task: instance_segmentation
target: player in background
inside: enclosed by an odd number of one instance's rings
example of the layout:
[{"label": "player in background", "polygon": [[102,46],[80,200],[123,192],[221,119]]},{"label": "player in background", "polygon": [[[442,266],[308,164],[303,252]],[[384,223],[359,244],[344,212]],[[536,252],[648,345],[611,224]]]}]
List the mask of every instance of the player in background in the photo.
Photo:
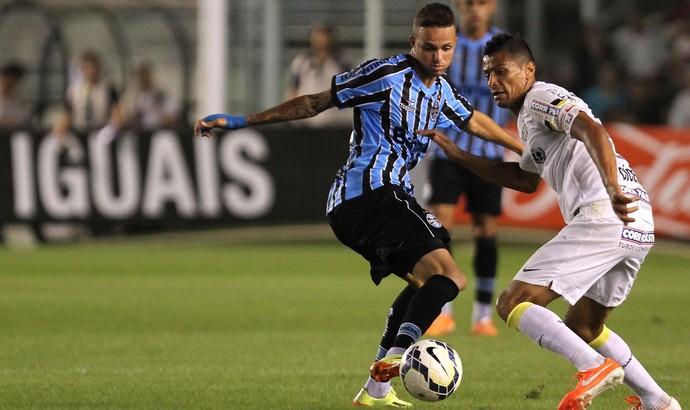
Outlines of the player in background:
[{"label": "player in background", "polygon": [[443,76],[451,60],[457,38],[454,15],[448,6],[433,2],[421,8],[415,17],[409,42],[411,49],[409,53],[365,62],[355,69],[335,76],[330,89],[314,94],[301,96],[257,114],[242,116],[214,114],[199,120],[195,127],[195,134],[211,137],[213,128],[233,129],[312,117],[332,107],[353,108],[353,129],[350,139],[350,154],[345,165],[338,171],[328,196],[326,211],[328,220],[337,238],[369,261],[371,279],[376,284],[392,273],[409,282],[388,310],[385,329],[366,383],[353,400],[354,405],[407,407],[412,404],[399,399],[390,385],[390,378],[398,375],[402,353],[427,330],[445,303],[455,298],[466,285],[466,279],[447,250],[450,239],[446,230],[438,220],[415,201],[409,172],[425,154],[430,141],[414,131],[439,126],[461,129],[502,144],[517,152],[522,152],[522,144],[509,135],[486,115],[474,110]]},{"label": "player in background", "polygon": [[[497,234],[497,218],[501,212],[501,197],[502,187],[493,184],[478,176],[462,166],[448,159],[436,145],[432,144],[429,151],[430,159],[425,195],[429,209],[447,229],[453,226],[458,199],[464,194],[466,202],[465,210],[470,214],[471,233],[474,244],[473,267],[475,278],[475,291],[471,322],[471,334],[483,336],[497,336],[498,331],[493,321],[494,305],[493,301],[498,259]],[[482,71],[482,56],[484,44],[495,34],[502,31],[491,25],[497,5],[497,0],[455,0],[459,16],[458,43],[456,47],[453,60],[448,70],[448,76],[455,87],[476,109],[487,114],[501,127],[509,120],[510,112],[497,106],[490,93]],[[476,137],[464,131],[458,132],[450,129],[442,131],[464,150],[491,159],[503,159],[504,150],[502,146]],[[427,336],[437,336],[450,333],[455,329],[456,323],[452,309],[452,302],[443,307],[442,312],[427,331]]]},{"label": "player in background", "polygon": [[[315,22],[310,25],[309,36],[309,49],[295,56],[290,65],[290,80],[285,95],[286,101],[301,95],[305,95],[319,92],[329,87],[333,76],[352,68],[341,59],[339,49],[335,42],[335,31],[333,26]],[[346,110],[329,110],[318,116],[298,121],[293,125],[313,128],[336,127],[346,127],[351,126],[351,113]]]},{"label": "player in background", "polygon": [[100,54],[93,50],[86,50],[80,54],[78,61],[78,72],[76,80],[70,84],[66,92],[64,108],[57,117],[53,126],[52,134],[59,142],[68,155],[75,160],[81,160],[84,155],[83,148],[74,135],[71,134],[71,130],[81,134],[86,134],[105,129],[119,129],[123,123],[122,111],[119,96],[113,84],[103,76],[103,66]]},{"label": "player in background", "polygon": [[[539,249],[523,266],[496,302],[498,314],[508,325],[571,362],[577,369],[578,384],[559,404],[559,410],[585,409],[598,394],[625,381],[639,396],[627,399],[637,409],[655,409],[678,410],[681,406],[659,386],[635,357],[624,340],[605,325],[612,310],[626,299],[643,261],[654,243],[654,224],[649,197],[625,159],[615,152],[613,141],[584,101],[562,87],[536,80],[536,65],[528,45],[520,38],[507,34],[498,34],[487,43],[483,65],[490,89],[499,106],[510,109],[517,117],[519,135],[526,145],[519,163],[485,159],[462,150],[446,136],[434,130],[418,132],[433,138],[451,159],[464,165],[489,181],[523,192],[535,192],[542,178],[557,192],[559,205],[567,226],[554,238]],[[570,305],[563,320],[544,306],[562,296]]]},{"label": "player in background", "polygon": [[11,61],[0,68],[0,131],[13,131],[28,127],[31,119],[31,109],[27,104],[21,91],[21,87],[26,71],[23,65]]}]

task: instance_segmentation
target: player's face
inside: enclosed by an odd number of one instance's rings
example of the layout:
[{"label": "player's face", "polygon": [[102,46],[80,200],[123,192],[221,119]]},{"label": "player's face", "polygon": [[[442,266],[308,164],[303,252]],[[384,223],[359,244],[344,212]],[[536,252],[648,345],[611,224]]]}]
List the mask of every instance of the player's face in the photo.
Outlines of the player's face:
[{"label": "player's face", "polygon": [[482,32],[487,30],[490,26],[492,18],[496,8],[496,4],[495,0],[457,0],[456,5],[460,18],[460,26],[462,31],[475,32]]},{"label": "player's face", "polygon": [[410,37],[411,55],[420,63],[421,72],[417,72],[423,80],[433,80],[442,75],[451,63],[457,38],[454,25],[449,27],[421,27],[416,30],[414,35]]},{"label": "player's face", "polygon": [[536,68],[533,62],[522,63],[510,57],[503,50],[490,55],[483,57],[483,70],[487,80],[488,86],[492,94],[494,99],[499,107],[510,109],[516,113],[519,109],[526,94],[534,82]]},{"label": "player's face", "polygon": [[81,63],[81,70],[84,77],[88,82],[95,83],[99,79],[100,73],[100,67],[98,63],[88,60],[83,60]]}]

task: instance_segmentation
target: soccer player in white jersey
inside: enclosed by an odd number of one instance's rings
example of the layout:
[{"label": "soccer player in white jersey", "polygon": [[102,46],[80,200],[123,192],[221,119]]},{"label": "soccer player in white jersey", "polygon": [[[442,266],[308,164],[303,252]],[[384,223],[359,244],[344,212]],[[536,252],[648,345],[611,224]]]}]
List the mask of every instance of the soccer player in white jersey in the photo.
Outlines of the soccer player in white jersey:
[{"label": "soccer player in white jersey", "polygon": [[415,200],[409,171],[424,157],[430,141],[414,131],[439,126],[464,130],[522,153],[522,145],[486,115],[474,109],[443,76],[451,60],[457,38],[453,12],[447,5],[432,3],[421,8],[415,17],[410,38],[410,53],[365,62],[355,69],[334,76],[330,89],[315,94],[303,95],[260,113],[243,116],[213,114],[197,121],[195,134],[211,136],[213,128],[235,129],[250,126],[312,117],[335,106],[353,108],[353,131],[350,138],[350,153],[345,165],[338,170],[329,194],[326,208],[327,218],[337,238],[369,261],[371,279],[376,284],[392,273],[409,282],[389,308],[384,332],[366,383],[353,400],[354,405],[407,407],[412,404],[399,399],[390,385],[390,378],[398,375],[402,353],[428,329],[446,302],[453,300],[466,285],[466,279],[448,251],[450,236],[436,217],[421,207]]},{"label": "soccer player in white jersey", "polygon": [[[584,101],[560,86],[537,81],[534,57],[525,41],[509,34],[498,34],[488,42],[484,52],[483,69],[493,96],[499,106],[510,109],[517,117],[517,129],[526,147],[519,163],[488,160],[463,151],[446,136],[434,130],[419,132],[431,137],[451,159],[469,168],[489,181],[524,192],[535,192],[542,178],[557,192],[559,205],[567,226],[553,239],[540,248],[523,266],[497,301],[498,314],[507,324],[536,341],[539,345],[564,357],[578,369],[578,384],[559,404],[559,410],[585,409],[598,394],[625,381],[639,396],[628,400],[637,409],[680,409],[679,403],[662,389],[633,355],[627,343],[604,324],[612,310],[626,299],[642,263],[654,243],[654,226],[650,199],[626,160],[616,152],[612,141],[599,121],[593,115]],[[544,306],[562,296],[570,305],[563,320]]]}]

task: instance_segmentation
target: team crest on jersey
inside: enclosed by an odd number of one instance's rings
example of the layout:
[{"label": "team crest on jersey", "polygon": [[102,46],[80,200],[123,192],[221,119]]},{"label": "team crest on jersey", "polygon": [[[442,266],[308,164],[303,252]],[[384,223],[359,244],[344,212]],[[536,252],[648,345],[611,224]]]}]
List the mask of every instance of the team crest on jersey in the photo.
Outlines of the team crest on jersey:
[{"label": "team crest on jersey", "polygon": [[540,147],[539,147],[532,149],[531,152],[530,151],[533,161],[537,164],[542,164],[545,162],[546,156],[545,151]]},{"label": "team crest on jersey", "polygon": [[435,228],[440,228],[443,226],[442,225],[436,216],[430,213],[427,213],[426,215],[426,219],[428,224]]},{"label": "team crest on jersey", "polygon": [[433,123],[437,120],[439,112],[440,106],[441,93],[439,92],[437,95],[436,99],[433,101],[432,106],[430,113],[430,119]]}]

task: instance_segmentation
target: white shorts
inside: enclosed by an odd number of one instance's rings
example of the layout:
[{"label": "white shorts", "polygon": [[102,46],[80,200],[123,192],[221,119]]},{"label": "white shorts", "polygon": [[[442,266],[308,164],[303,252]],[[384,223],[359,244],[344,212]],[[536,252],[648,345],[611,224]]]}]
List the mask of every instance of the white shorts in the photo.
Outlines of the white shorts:
[{"label": "white shorts", "polygon": [[651,208],[648,204],[631,215],[637,220],[626,227],[616,216],[609,201],[599,201],[582,207],[573,220],[552,239],[535,252],[515,276],[515,280],[548,287],[559,294],[571,305],[575,304],[581,297],[585,296],[607,307],[619,306],[627,297],[642,263],[654,243],[654,227]]}]

